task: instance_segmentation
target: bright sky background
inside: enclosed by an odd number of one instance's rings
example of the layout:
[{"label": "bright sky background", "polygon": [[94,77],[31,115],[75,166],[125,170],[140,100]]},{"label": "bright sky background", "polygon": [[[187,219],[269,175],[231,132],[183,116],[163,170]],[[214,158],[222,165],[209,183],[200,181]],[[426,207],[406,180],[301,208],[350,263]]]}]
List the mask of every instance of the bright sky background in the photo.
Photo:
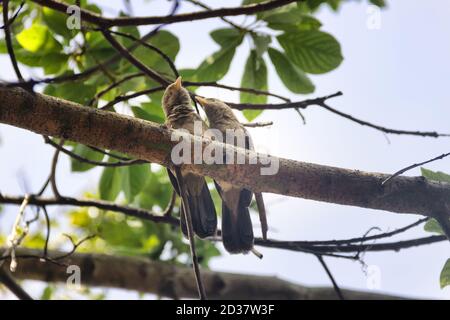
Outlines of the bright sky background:
[{"label": "bright sky background", "polygon": [[[317,89],[313,96],[327,95],[342,90],[345,96],[328,101],[332,107],[378,124],[398,129],[450,131],[450,117],[448,81],[450,74],[450,43],[448,31],[450,27],[450,3],[444,1],[390,0],[388,8],[381,13],[380,29],[372,30],[366,27],[369,17],[367,1],[346,3],[337,14],[324,7],[319,14],[324,30],[331,33],[340,41],[345,59],[338,69],[328,74],[312,77]],[[392,173],[412,163],[419,162],[449,151],[449,139],[441,139],[385,135],[372,129],[360,126],[315,107],[303,111],[307,122],[305,126],[293,110],[265,112],[258,120],[272,120],[275,124],[270,128],[260,128],[251,130],[257,145],[273,154],[297,160],[360,170]],[[370,228],[376,226],[387,232],[417,220],[419,216],[398,214],[273,195],[265,195],[269,213],[270,237],[278,239],[307,240],[325,240],[361,236]],[[439,289],[439,274],[450,253],[448,242],[393,253],[367,253],[363,260],[374,270],[379,270],[378,287],[374,291],[415,297],[450,299],[450,286],[443,290]],[[31,190],[37,190],[48,174],[52,151],[43,142],[41,136],[1,124],[0,129],[0,192],[11,194],[22,194],[17,177],[22,174],[27,177]],[[270,275],[308,286],[329,286],[330,282],[316,258],[306,254],[259,248],[265,259],[259,260],[252,255],[223,256],[212,261],[212,270]],[[219,19],[178,24],[169,27],[181,40],[181,50],[177,59],[178,68],[196,67],[204,57],[216,50],[217,46],[209,37],[208,32],[224,25]],[[69,159],[63,155],[58,170],[58,180],[63,194],[78,195],[87,190],[95,190],[99,169],[82,174],[70,174]],[[327,261],[340,287],[367,290],[368,279],[360,263],[329,258]],[[244,42],[234,59],[231,70],[222,83],[239,85],[249,43]],[[134,12],[140,15],[155,15],[167,12],[167,5],[159,8],[156,1],[133,1]],[[283,86],[270,66],[269,71],[270,90],[288,96],[294,100],[302,100],[307,97],[290,94]],[[1,79],[13,79],[14,75],[7,56],[0,56]],[[215,90],[202,90],[203,95],[237,101],[237,93]],[[450,158],[426,166],[430,169],[450,172]],[[108,14],[114,15],[122,5],[122,1],[108,1]],[[112,298],[137,298],[134,294],[112,289]],[[428,235],[419,227],[401,237],[405,239]],[[211,6],[218,7],[224,5],[223,1],[207,1]],[[258,217],[254,216],[255,233],[260,234]],[[6,216],[15,214],[17,207],[7,207]],[[193,11],[193,7],[185,4],[181,11]],[[64,213],[65,208],[52,210],[52,214]],[[237,5],[240,1],[226,1],[227,6]],[[1,231],[9,230],[10,226],[2,222]],[[39,294],[38,288],[31,284],[28,288]],[[419,175],[419,169],[414,169],[408,175]],[[242,23],[246,18],[238,17],[233,20]]]}]

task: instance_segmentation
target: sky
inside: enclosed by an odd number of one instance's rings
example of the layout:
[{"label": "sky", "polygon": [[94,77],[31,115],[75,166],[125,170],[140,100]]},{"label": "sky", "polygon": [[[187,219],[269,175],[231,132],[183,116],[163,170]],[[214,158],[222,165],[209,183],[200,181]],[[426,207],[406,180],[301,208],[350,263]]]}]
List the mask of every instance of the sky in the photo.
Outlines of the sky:
[{"label": "sky", "polygon": [[[374,123],[397,129],[450,132],[450,92],[447,87],[450,74],[450,40],[448,31],[450,27],[450,3],[442,1],[397,0],[388,2],[389,7],[377,15],[365,1],[348,1],[337,14],[325,7],[317,14],[323,25],[322,29],[334,35],[340,42],[345,60],[335,71],[312,78],[316,86],[316,93],[308,96],[295,95],[287,91],[275,75],[273,68],[269,66],[269,84],[270,90],[297,100],[343,91],[344,96],[328,101],[332,107]],[[272,154],[296,160],[372,172],[392,173],[410,164],[423,161],[449,151],[449,139],[385,135],[370,128],[361,126],[316,107],[311,107],[302,112],[306,118],[306,126],[294,110],[266,111],[257,121],[273,121],[274,125],[269,128],[256,128],[251,130],[257,147]],[[450,256],[449,244],[445,242],[398,252],[368,253],[364,256],[365,267],[357,262],[330,258],[326,259],[340,287],[412,297],[450,299],[450,286],[443,290],[439,289],[439,274],[445,262]],[[276,195],[265,194],[270,227],[269,237],[286,240],[325,240],[361,236],[372,227],[378,227],[385,232],[415,222],[421,216],[396,214],[382,211],[338,205]],[[26,176],[31,190],[36,190],[47,176],[52,152],[39,135],[0,124],[0,193],[23,194],[17,178],[19,174]],[[210,265],[213,270],[275,276],[292,282],[309,286],[330,286],[330,281],[315,257],[301,253],[263,248],[258,248],[265,255],[261,261],[252,255],[225,255],[212,261]],[[198,66],[203,58],[216,50],[217,46],[208,35],[210,31],[225,25],[216,19],[204,21],[177,24],[167,27],[181,39],[181,49],[176,62],[179,68]],[[58,179],[62,194],[80,195],[87,190],[95,190],[99,169],[82,174],[71,174],[68,157],[62,157],[58,171]],[[239,85],[248,49],[248,41],[237,52],[230,71],[221,82],[231,85]],[[167,6],[161,7],[154,1],[133,1],[134,11],[140,15],[155,15],[167,12]],[[202,89],[201,94],[237,102],[238,94],[216,89]],[[14,79],[12,69],[6,56],[0,56],[0,67],[3,79]],[[450,172],[450,158],[425,166],[430,169]],[[407,239],[429,235],[419,226],[398,238]],[[122,1],[109,1],[107,13],[113,15],[122,7]],[[134,294],[111,289],[111,298],[136,298]],[[223,1],[213,0],[207,2],[214,7],[222,7]],[[260,233],[257,216],[253,216],[256,234]],[[6,215],[15,213],[15,207],[6,207]],[[413,169],[407,175],[420,175],[419,169]],[[226,6],[238,5],[239,1],[227,1]],[[243,16],[232,19],[241,23],[247,20]],[[185,5],[181,11],[193,11],[193,7]],[[63,213],[65,209],[53,209],[52,214]],[[369,28],[370,22],[377,21],[375,28]],[[1,225],[1,230],[8,230],[8,226]]]}]

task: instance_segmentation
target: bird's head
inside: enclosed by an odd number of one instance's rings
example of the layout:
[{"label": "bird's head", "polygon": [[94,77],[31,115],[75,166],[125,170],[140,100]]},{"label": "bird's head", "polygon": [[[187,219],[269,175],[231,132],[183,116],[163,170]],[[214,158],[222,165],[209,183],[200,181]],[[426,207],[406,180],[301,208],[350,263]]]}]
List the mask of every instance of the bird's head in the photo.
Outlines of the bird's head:
[{"label": "bird's head", "polygon": [[204,110],[211,124],[217,123],[224,120],[229,120],[238,121],[233,112],[230,107],[222,101],[212,98],[208,98],[196,97],[196,101],[197,100]]},{"label": "bird's head", "polygon": [[167,115],[171,114],[173,107],[180,105],[190,105],[191,101],[189,93],[183,86],[182,88],[182,81],[180,76],[175,81],[167,87],[165,91],[162,99],[162,103],[165,114]]}]

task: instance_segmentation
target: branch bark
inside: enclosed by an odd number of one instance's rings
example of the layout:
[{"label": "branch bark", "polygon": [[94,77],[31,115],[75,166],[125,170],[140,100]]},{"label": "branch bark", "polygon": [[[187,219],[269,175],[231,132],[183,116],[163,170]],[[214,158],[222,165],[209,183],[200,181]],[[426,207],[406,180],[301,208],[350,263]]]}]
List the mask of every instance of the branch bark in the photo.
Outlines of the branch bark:
[{"label": "branch bark", "polygon": [[[194,298],[198,296],[195,280],[191,269],[187,267],[182,267],[141,258],[123,257],[98,254],[75,253],[58,262],[62,264],[79,266],[81,270],[81,283],[90,286],[111,287],[150,293],[173,298]],[[288,282],[272,276],[259,276],[243,274],[235,274],[206,270],[202,272],[206,291],[211,299],[269,299],[282,300],[338,299],[333,288],[318,288],[306,287]],[[18,267],[15,276],[21,279],[39,280],[49,282],[66,282],[69,275],[65,272],[67,267],[49,262],[41,262],[37,257],[42,257],[42,251],[33,249],[22,248],[17,250]],[[341,290],[347,299],[404,299],[395,296],[350,290]],[[50,257],[61,256],[62,252],[52,250],[48,252]]]},{"label": "branch bark", "polygon": [[[235,156],[245,156],[245,164],[210,165],[204,164],[184,164],[184,169],[222,181],[226,181],[249,189],[255,192],[267,192],[345,205],[349,205],[382,210],[398,213],[411,213],[434,217],[448,216],[450,205],[450,184],[432,182],[420,177],[410,177],[398,176],[383,187],[382,182],[390,175],[378,173],[372,173],[320,165],[274,157],[270,157],[272,163],[279,162],[279,171],[274,175],[261,175],[261,169],[267,167],[260,162],[251,165],[248,159],[264,156],[255,152],[233,147],[197,137],[190,136],[192,141],[203,144],[203,148],[209,145],[220,146]],[[58,137],[101,148],[116,150],[150,162],[157,163],[167,167],[171,165],[170,159],[172,147],[179,142],[171,140],[171,134],[175,132],[161,125],[119,114],[81,106],[72,102],[16,88],[0,87],[0,122],[33,131],[40,134]]]},{"label": "branch bark", "polygon": [[[168,24],[180,22],[200,20],[212,18],[228,16],[249,15],[264,11],[272,10],[299,0],[273,0],[271,1],[265,1],[261,3],[252,4],[236,7],[224,8],[173,15],[148,17],[125,17],[107,18],[90,11],[81,8],[81,19],[85,21],[93,23],[103,27],[120,26],[134,26],[160,24]],[[62,12],[66,14],[69,5],[60,1],[52,0],[31,0],[40,5]]]}]

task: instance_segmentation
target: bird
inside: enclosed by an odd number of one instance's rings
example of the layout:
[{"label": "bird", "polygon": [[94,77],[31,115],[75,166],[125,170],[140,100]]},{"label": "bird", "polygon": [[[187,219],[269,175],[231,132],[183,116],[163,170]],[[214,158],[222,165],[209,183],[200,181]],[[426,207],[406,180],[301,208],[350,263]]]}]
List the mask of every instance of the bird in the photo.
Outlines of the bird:
[{"label": "bird", "polygon": [[[254,237],[251,218],[249,212],[249,208],[254,194],[248,189],[236,186],[227,182],[219,182],[215,181],[216,187],[222,200],[222,239],[225,249],[232,254],[242,253],[246,253],[253,250]],[[227,130],[232,130],[236,138],[232,145],[247,149],[254,150],[250,135],[244,127],[238,120],[229,106],[220,100],[209,98],[195,97],[204,110],[209,121],[210,128],[220,131],[222,137],[226,135]],[[238,141],[243,141],[243,145],[238,145]]]},{"label": "bird", "polygon": [[[198,237],[203,238],[215,236],[217,228],[217,216],[214,204],[208,186],[204,177],[181,169],[181,173],[186,191],[186,198],[188,203],[182,203],[180,214],[181,217],[180,222],[183,234],[188,238],[184,207],[188,207],[191,215],[193,230]],[[189,133],[194,134],[194,123],[198,121],[201,122],[202,134],[208,129],[207,125],[195,111],[193,107],[189,92],[182,86],[182,80],[179,76],[175,81],[167,87],[163,95],[162,102],[163,110],[166,116],[166,120],[165,124],[168,128],[177,129],[184,129],[189,131]],[[168,175],[173,186],[178,195],[182,197],[180,186],[173,169],[168,169]]]}]

